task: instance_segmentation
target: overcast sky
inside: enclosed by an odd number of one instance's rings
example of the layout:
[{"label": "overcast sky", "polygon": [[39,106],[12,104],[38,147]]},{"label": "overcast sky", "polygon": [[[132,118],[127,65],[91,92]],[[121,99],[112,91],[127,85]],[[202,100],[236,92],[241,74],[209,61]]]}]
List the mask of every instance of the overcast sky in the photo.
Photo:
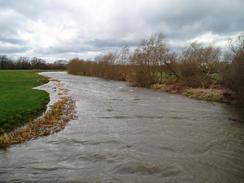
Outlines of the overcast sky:
[{"label": "overcast sky", "polygon": [[224,46],[229,38],[235,36],[240,32],[244,31],[244,0],[0,0],[0,55],[4,54],[14,56],[35,56],[52,59],[63,58],[69,59],[73,57],[92,58],[97,55],[113,50],[117,49],[123,46],[134,47],[143,39],[154,33],[163,33],[172,48],[178,48],[183,47],[193,41],[209,43],[219,46]]}]

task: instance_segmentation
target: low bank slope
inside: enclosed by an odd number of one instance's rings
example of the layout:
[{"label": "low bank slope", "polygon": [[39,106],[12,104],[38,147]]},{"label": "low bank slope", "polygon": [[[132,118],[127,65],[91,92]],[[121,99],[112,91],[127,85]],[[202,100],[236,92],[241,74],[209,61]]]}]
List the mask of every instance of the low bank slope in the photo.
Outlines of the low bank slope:
[{"label": "low bank slope", "polygon": [[14,129],[23,125],[38,116],[41,112],[45,111],[47,103],[49,102],[49,94],[44,91],[34,90],[33,88],[48,82],[48,79],[44,77],[39,75],[34,71],[18,71],[2,70],[0,73],[0,134],[12,131]]}]

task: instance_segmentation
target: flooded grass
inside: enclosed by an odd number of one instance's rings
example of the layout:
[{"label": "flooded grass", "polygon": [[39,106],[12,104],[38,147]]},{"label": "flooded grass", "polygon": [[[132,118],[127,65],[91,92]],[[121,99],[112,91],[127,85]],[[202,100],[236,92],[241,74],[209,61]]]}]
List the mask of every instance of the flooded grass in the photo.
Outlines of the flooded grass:
[{"label": "flooded grass", "polygon": [[49,95],[46,91],[34,90],[33,88],[48,82],[47,78],[37,74],[37,71],[18,71],[2,70],[0,73],[0,130],[0,134],[7,133],[23,125],[27,122],[35,118],[39,115],[44,111],[49,100]]},{"label": "flooded grass", "polygon": [[232,95],[226,91],[222,88],[190,88],[180,84],[175,83],[173,84],[155,84],[150,87],[153,89],[154,89],[158,90],[175,94],[181,94],[188,97],[200,100],[215,102],[230,103],[233,99],[227,96]]},{"label": "flooded grass", "polygon": [[228,101],[225,97],[225,91],[222,89],[212,89],[192,88],[188,88],[190,89],[186,89],[183,93],[183,95],[193,98],[201,100],[217,102],[228,102]]}]

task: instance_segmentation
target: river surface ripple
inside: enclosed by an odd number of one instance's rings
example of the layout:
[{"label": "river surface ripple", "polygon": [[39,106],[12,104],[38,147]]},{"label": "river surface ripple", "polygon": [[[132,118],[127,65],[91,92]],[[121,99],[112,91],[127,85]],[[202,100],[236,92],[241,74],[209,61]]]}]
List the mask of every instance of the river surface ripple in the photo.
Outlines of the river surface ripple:
[{"label": "river surface ripple", "polygon": [[190,99],[182,96],[163,93],[141,88],[128,87],[125,82],[106,81],[101,79],[69,75],[65,73],[55,73],[49,72],[44,75],[60,80],[69,91],[70,96],[76,101],[76,108],[78,119],[71,121],[63,131],[47,137],[43,137],[21,144],[12,146],[5,150],[0,150],[0,182],[99,182],[104,183],[123,182],[128,183],[132,182],[173,183],[239,183],[244,182],[244,125],[230,106],[224,104],[212,103]]}]

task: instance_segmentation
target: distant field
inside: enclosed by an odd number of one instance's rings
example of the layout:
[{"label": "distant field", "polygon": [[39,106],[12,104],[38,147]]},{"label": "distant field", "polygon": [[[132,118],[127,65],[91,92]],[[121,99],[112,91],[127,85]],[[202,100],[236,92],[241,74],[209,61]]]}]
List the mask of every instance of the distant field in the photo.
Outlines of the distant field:
[{"label": "distant field", "polygon": [[32,88],[43,84],[49,81],[48,79],[42,76],[38,75],[36,71],[18,71],[0,70],[0,134],[4,132],[9,132],[14,129],[24,124],[37,116],[43,111],[44,111],[49,100],[49,95],[46,91],[33,90]]}]

